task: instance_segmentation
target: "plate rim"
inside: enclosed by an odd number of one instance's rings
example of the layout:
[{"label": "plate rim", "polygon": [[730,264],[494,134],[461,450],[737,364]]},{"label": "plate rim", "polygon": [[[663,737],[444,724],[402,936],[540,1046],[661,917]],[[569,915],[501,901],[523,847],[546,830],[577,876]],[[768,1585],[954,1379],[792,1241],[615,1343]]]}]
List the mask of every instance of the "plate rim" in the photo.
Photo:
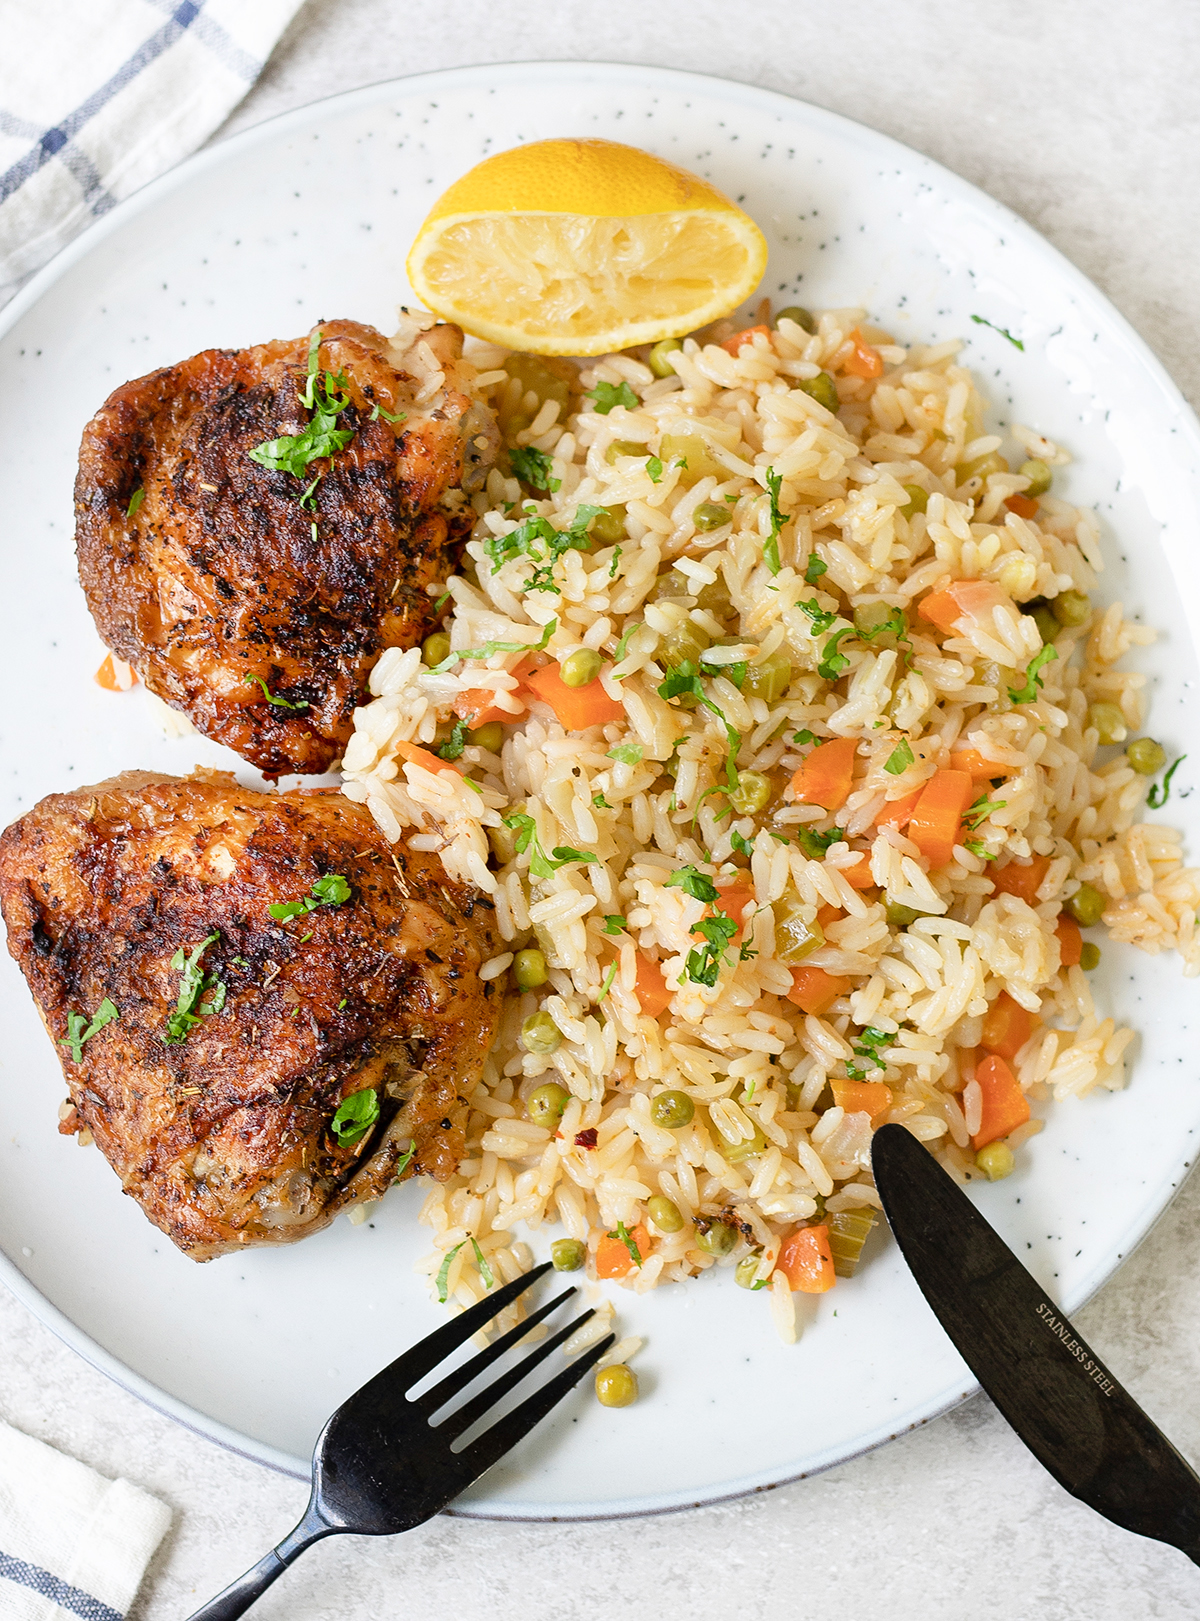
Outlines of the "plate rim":
[{"label": "plate rim", "polygon": [[[1130,349],[1189,439],[1200,465],[1200,419],[1161,359],[1112,300],[1052,242],[1013,209],[938,160],[869,125],[805,99],[735,79],[648,63],[535,58],[467,65],[381,79],[288,108],[195,152],[96,219],[34,274],[0,312],[0,339],[6,336],[52,287],[117,229],[206,172],[295,128],[310,126],[324,109],[369,106],[397,92],[419,92],[421,86],[469,87],[513,75],[551,77],[564,71],[614,83],[647,85],[655,81],[721,95],[794,121],[798,118],[885,156],[890,150],[935,176],[944,192],[987,213],[1053,263],[1066,284],[1105,319],[1113,333]],[[850,1449],[832,1448],[803,1470],[781,1474],[778,1465],[722,1486],[628,1498],[616,1504],[525,1504],[510,1513],[501,1502],[453,1505],[444,1512],[458,1518],[525,1523],[585,1522],[639,1518],[731,1501],[791,1484],[853,1460],[945,1414],[979,1392],[979,1384],[966,1374],[932,1400],[863,1435]],[[123,1363],[37,1288],[8,1254],[0,1250],[0,1281],[37,1319],[86,1362],[155,1411],[230,1452],[294,1479],[310,1478],[309,1462],[248,1436],[184,1402]],[[1113,1265],[1062,1306],[1065,1313],[1076,1313],[1126,1264],[1173,1202],[1190,1174],[1191,1161],[1181,1155],[1161,1197],[1146,1204],[1139,1227],[1131,1228]]]}]

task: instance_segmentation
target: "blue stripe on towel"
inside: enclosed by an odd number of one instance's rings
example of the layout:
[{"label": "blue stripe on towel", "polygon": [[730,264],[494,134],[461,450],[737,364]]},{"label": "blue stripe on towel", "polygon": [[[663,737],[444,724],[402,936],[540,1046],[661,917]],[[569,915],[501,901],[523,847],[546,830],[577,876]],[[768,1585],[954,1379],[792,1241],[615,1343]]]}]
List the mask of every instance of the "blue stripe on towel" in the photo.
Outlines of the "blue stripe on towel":
[{"label": "blue stripe on towel", "polygon": [[87,1593],[71,1586],[40,1567],[27,1563],[0,1551],[0,1577],[30,1589],[86,1621],[123,1621],[123,1617],[116,1611]]}]

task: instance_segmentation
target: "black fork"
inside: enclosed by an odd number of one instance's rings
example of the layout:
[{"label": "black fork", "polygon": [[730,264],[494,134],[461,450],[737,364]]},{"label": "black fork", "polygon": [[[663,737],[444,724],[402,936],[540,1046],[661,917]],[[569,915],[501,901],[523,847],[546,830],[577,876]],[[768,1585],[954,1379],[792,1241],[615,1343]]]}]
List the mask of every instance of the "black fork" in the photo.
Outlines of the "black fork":
[{"label": "black fork", "polygon": [[376,1375],[337,1409],[327,1422],[314,1449],[311,1499],[300,1524],[254,1567],[194,1614],[190,1621],[235,1621],[309,1545],[332,1534],[391,1535],[413,1528],[435,1515],[509,1451],[570,1391],[615,1341],[610,1333],[457,1453],[451,1445],[595,1313],[589,1310],[540,1344],[533,1352],[435,1425],[430,1420],[454,1397],[577,1291],[570,1287],[414,1400],[406,1393],[551,1268],[547,1262],[507,1284],[437,1330]]}]

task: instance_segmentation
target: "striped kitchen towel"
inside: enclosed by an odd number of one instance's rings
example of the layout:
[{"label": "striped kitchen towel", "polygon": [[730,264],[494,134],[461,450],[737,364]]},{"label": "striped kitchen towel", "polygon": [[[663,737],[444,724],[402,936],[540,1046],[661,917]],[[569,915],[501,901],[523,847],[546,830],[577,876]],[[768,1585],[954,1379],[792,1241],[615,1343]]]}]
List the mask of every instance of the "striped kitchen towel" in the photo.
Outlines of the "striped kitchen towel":
[{"label": "striped kitchen towel", "polygon": [[244,97],[301,0],[0,0],[0,304],[10,297],[19,283],[95,218],[198,147]]},{"label": "striped kitchen towel", "polygon": [[0,1423],[0,1617],[13,1621],[123,1621],[150,1560],[171,1520],[167,1506],[123,1480],[111,1481],[52,1448]]}]

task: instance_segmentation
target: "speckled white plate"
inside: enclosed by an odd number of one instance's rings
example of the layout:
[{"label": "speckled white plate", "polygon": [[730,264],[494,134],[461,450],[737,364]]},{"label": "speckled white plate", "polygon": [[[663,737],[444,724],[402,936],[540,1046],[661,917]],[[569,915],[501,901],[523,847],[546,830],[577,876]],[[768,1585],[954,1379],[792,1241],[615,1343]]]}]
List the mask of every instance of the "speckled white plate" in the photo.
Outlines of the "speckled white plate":
[{"label": "speckled white plate", "polygon": [[[781,302],[863,305],[903,341],[964,336],[1000,423],[1019,419],[1064,440],[1078,459],[1055,487],[1100,511],[1109,568],[1104,587],[1166,633],[1141,663],[1154,679],[1153,734],[1200,765],[1196,711],[1200,429],[1162,367],[1101,295],[1022,221],[950,173],[893,141],[826,112],[755,88],[651,68],[547,63],[464,69],[374,87],[291,113],[200,155],[104,218],[28,286],[0,319],[0,528],[8,617],[3,645],[0,819],[11,820],[43,795],[136,766],[183,772],[199,761],[250,771],[211,743],[165,739],[141,695],[105,695],[91,680],[100,650],[75,579],[70,495],[80,428],[117,383],[200,350],[292,335],[319,319],[347,315],[386,327],[406,292],[402,265],[414,230],[441,189],[488,152],[550,135],[603,135],[643,145],[708,176],[758,219],[772,247],[765,289]],[[124,1385],[201,1432],[275,1467],[300,1475],[322,1419],[346,1394],[440,1318],[411,1271],[423,1247],[416,1188],[396,1190],[360,1229],[343,1222],[303,1244],[196,1265],[180,1256],[123,1197],[102,1158],[54,1132],[63,1079],[19,973],[0,963],[0,1277],[66,1340]],[[459,1506],[479,1516],[564,1518],[649,1512],[761,1489],[831,1465],[927,1419],[971,1391],[970,1377],[882,1236],[858,1278],[821,1302],[794,1348],[776,1344],[762,1300],[736,1289],[728,1272],[640,1300],[617,1291],[622,1328],[646,1335],[638,1406],[612,1413],[581,1393]],[[1194,992],[1173,962],[1107,946],[1096,984],[1106,1006],[1140,1030],[1128,1091],[1050,1108],[1047,1130],[1022,1152],[1019,1174],[978,1194],[979,1204],[1069,1312],[1103,1282],[1158,1216],[1189,1165],[1200,1115]],[[1186,826],[1200,854],[1193,773],[1185,765],[1166,820]],[[1024,352],[969,317],[975,313],[1019,335]]]}]

